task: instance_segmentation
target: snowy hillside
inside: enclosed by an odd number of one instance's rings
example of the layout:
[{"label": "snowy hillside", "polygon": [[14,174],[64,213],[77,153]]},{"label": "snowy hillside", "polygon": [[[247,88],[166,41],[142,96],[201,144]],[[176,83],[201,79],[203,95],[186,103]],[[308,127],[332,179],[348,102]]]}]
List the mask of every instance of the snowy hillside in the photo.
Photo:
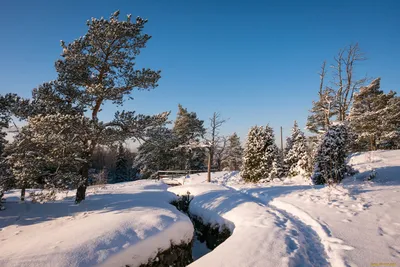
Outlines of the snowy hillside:
[{"label": "snowy hillside", "polygon": [[[307,185],[307,181],[299,177],[269,184],[243,184],[237,173],[214,173],[212,177],[214,185],[205,183],[206,174],[196,174],[185,180],[184,185],[170,188],[171,191],[182,194],[188,191],[195,196],[190,207],[190,212],[212,223],[225,224],[234,229],[232,236],[220,246],[191,265],[196,266],[350,266],[369,266],[374,263],[400,263],[400,151],[380,151],[356,154],[350,160],[350,164],[360,173],[343,181],[343,185],[332,188],[320,186],[314,187]],[[374,168],[377,177],[372,181],[364,181]],[[241,253],[230,253],[239,249]],[[219,256],[229,254],[228,258]]]},{"label": "snowy hillside", "polygon": [[0,218],[1,236],[0,249],[0,266],[47,266],[51,267],[58,266],[72,267],[77,266],[124,266],[128,264],[136,266],[155,258],[158,251],[168,249],[173,244],[189,243],[192,239],[193,233],[193,226],[189,219],[168,202],[175,200],[175,195],[166,191],[165,184],[152,181],[140,181],[107,186],[103,188],[89,188],[89,195],[85,201],[79,205],[74,205],[73,198],[46,204],[35,204],[28,202],[21,204],[13,201],[13,191],[6,205],[7,209],[2,212]]}]

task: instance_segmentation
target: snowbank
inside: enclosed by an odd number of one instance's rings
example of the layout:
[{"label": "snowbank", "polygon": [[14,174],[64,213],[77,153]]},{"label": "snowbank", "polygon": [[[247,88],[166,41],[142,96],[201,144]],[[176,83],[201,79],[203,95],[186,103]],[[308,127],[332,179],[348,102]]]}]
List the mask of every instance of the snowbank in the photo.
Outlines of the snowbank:
[{"label": "snowbank", "polygon": [[[106,186],[102,188],[96,187],[89,188],[87,200],[78,205],[74,205],[72,197],[51,203],[40,204],[11,202],[6,204],[7,209],[1,213],[0,222],[1,231],[0,256],[0,266],[123,266],[127,265],[138,266],[155,257],[159,251],[168,249],[173,244],[190,243],[193,236],[193,226],[189,219],[169,203],[177,197],[173,194],[166,191],[166,186],[162,183],[150,181],[140,181]],[[13,191],[9,196],[11,201],[18,192]]]}]

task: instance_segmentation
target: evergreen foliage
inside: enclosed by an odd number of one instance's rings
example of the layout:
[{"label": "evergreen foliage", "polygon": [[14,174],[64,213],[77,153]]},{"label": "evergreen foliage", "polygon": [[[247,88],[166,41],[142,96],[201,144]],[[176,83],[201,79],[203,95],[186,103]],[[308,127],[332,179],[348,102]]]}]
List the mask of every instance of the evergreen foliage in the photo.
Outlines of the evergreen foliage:
[{"label": "evergreen foliage", "polygon": [[359,93],[355,94],[354,101],[349,118],[351,130],[356,136],[356,150],[366,150],[369,143],[368,149],[375,150],[378,148],[386,149],[391,148],[396,148],[400,146],[400,101],[395,92],[391,91],[386,94],[380,89],[380,77],[371,82],[368,86],[361,88]]},{"label": "evergreen foliage", "polygon": [[241,145],[239,136],[235,133],[234,133],[230,136],[229,136],[225,154],[226,155],[222,162],[222,165],[227,169],[231,171],[239,171],[242,165],[243,149]]},{"label": "evergreen foliage", "polygon": [[332,184],[339,183],[344,177],[347,169],[346,164],[346,160],[348,149],[348,132],[346,124],[336,124],[331,126],[323,136],[316,153],[314,161],[315,163],[314,169],[312,177],[312,182],[317,185],[320,184]]},{"label": "evergreen foliage", "polygon": [[289,137],[290,142],[290,146],[289,150],[285,154],[284,162],[285,170],[286,174],[290,176],[295,176],[300,174],[304,175],[306,172],[308,162],[307,147],[306,137],[305,136],[298,126],[296,120],[292,129],[292,133],[290,139]]},{"label": "evergreen foliage", "polygon": [[250,129],[245,146],[243,156],[243,166],[241,171],[241,175],[245,181],[253,182],[257,182],[261,179],[270,177],[270,174],[273,168],[273,163],[276,157],[277,148],[275,144],[274,136],[272,128],[267,125],[266,127],[260,126],[255,126]]},{"label": "evergreen foliage", "polygon": [[129,181],[130,179],[129,174],[129,170],[128,161],[126,157],[126,150],[121,142],[118,147],[118,154],[116,160],[115,180],[116,183],[120,182]]},{"label": "evergreen foliage", "polygon": [[136,163],[142,170],[142,172],[152,174],[156,173],[159,170],[167,170],[174,169],[177,164],[176,159],[177,153],[176,149],[178,145],[178,142],[176,137],[171,130],[165,127],[161,127],[155,129],[149,133],[149,137],[138,149],[138,154],[136,158]]},{"label": "evergreen foliage", "polygon": [[272,168],[270,173],[269,178],[273,179],[274,178],[280,178],[285,176],[285,172],[283,158],[283,153],[275,144],[274,155],[274,159],[272,164]]},{"label": "evergreen foliage", "polygon": [[[145,139],[147,131],[155,127],[165,124],[168,113],[164,113],[154,116],[148,116],[137,114],[133,111],[118,111],[112,121],[106,122],[100,121],[98,116],[101,111],[101,106],[107,102],[119,105],[123,104],[125,97],[129,97],[134,89],[147,90],[155,88],[161,72],[148,69],[140,69],[135,68],[136,57],[145,46],[150,36],[142,32],[147,21],[139,18],[132,22],[130,14],[126,20],[119,20],[118,10],[108,20],[103,18],[97,19],[93,18],[87,22],[88,30],[85,35],[68,44],[60,42],[63,49],[62,58],[55,63],[58,76],[56,81],[43,84],[33,91],[29,107],[19,112],[21,117],[29,118],[26,134],[22,134],[20,138],[23,144],[32,142],[37,150],[33,151],[31,147],[24,145],[19,145],[15,148],[20,151],[20,158],[15,160],[15,167],[18,168],[18,162],[25,166],[36,166],[35,171],[39,173],[39,177],[46,177],[44,184],[63,188],[72,182],[77,189],[76,202],[82,201],[85,197],[86,188],[88,184],[88,173],[92,156],[96,148],[101,145],[108,146],[131,138],[138,139]],[[48,148],[52,151],[47,156],[42,151]],[[43,166],[35,162],[38,157],[43,161]],[[33,153],[38,155],[34,157],[26,156]],[[30,178],[25,177],[21,180],[25,181]]]},{"label": "evergreen foliage", "polygon": [[192,144],[199,143],[206,133],[206,129],[204,127],[204,121],[199,119],[198,118],[196,112],[188,112],[186,108],[179,104],[178,107],[178,111],[177,115],[172,131],[176,137],[179,145],[181,149],[177,149],[181,153],[177,153],[176,160],[179,169],[201,169],[205,167],[206,154],[204,149],[196,146],[192,146]]}]

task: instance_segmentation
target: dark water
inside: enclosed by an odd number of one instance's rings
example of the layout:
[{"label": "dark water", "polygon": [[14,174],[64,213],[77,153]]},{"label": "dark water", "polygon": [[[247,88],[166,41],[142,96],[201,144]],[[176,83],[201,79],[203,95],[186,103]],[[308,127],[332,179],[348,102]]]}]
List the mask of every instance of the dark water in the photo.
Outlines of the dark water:
[{"label": "dark water", "polygon": [[194,261],[200,258],[205,255],[211,251],[211,249],[207,248],[206,243],[206,242],[201,243],[197,238],[198,237],[194,236],[194,240],[192,248],[192,253],[193,261]]}]

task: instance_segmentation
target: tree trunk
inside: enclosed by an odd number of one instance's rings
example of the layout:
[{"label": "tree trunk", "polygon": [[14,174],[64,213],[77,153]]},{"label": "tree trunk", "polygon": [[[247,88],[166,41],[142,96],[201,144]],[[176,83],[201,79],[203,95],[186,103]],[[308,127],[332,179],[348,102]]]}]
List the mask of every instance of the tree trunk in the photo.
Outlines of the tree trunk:
[{"label": "tree trunk", "polygon": [[370,135],[370,150],[372,151],[376,150],[376,142],[375,137],[374,135]]},{"label": "tree trunk", "polygon": [[21,190],[21,193],[20,200],[23,201],[25,200],[25,189],[26,191],[25,185],[24,185]]},{"label": "tree trunk", "polygon": [[209,150],[210,156],[209,154],[210,160],[209,158],[211,165],[212,165],[214,161],[214,152],[215,154],[214,150],[215,152],[214,148],[210,148]]},{"label": "tree trunk", "polygon": [[87,163],[85,163],[81,170],[81,181],[79,184],[77,189],[75,203],[79,203],[83,200],[85,199],[86,191],[86,189],[88,185],[89,164]]},{"label": "tree trunk", "polygon": [[210,151],[208,159],[208,166],[207,177],[207,181],[210,182],[211,182],[211,151]]}]

